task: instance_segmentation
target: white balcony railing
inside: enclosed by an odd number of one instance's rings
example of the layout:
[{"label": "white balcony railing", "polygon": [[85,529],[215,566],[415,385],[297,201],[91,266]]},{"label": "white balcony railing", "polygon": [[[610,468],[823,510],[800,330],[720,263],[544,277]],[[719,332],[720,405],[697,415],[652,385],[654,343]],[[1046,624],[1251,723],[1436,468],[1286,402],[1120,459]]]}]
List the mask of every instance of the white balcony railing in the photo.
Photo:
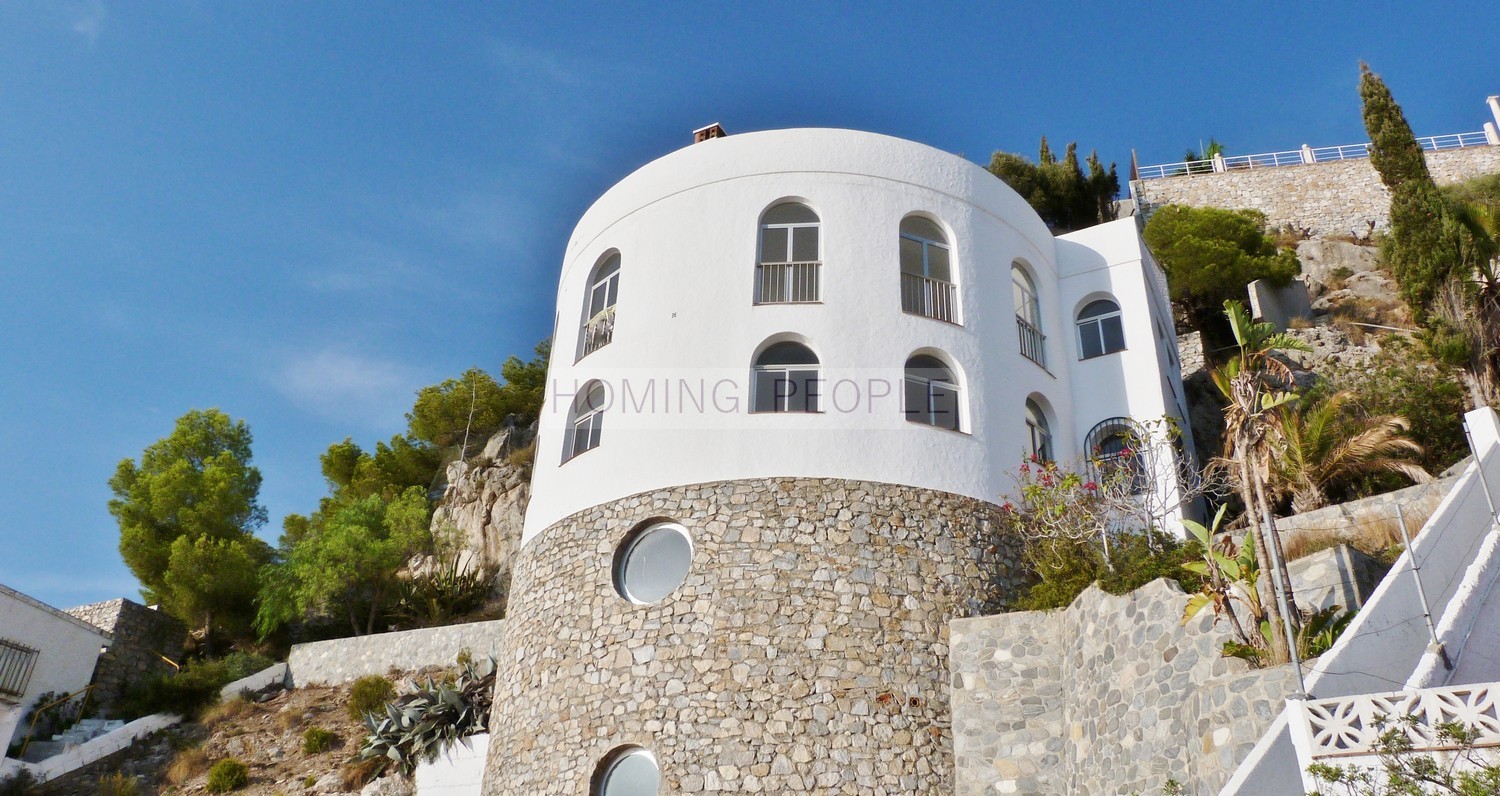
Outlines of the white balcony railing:
[{"label": "white balcony railing", "polygon": [[901,273],[901,298],[903,311],[951,323],[956,323],[956,285],[947,281],[923,277],[915,274]]},{"label": "white balcony railing", "polygon": [[585,324],[583,332],[583,350],[581,356],[586,356],[611,342],[615,318],[614,306],[610,306],[599,312]]},{"label": "white balcony railing", "polygon": [[790,262],[786,263],[762,263],[757,265],[754,304],[795,303],[813,303],[821,300],[820,285],[821,262]]},{"label": "white balcony railing", "polygon": [[[1294,150],[1246,155],[1220,156],[1210,159],[1141,166],[1137,168],[1137,179],[1144,180],[1180,176],[1299,165],[1364,158],[1368,158],[1370,143],[1322,147],[1304,147]],[[1484,131],[1417,138],[1419,144],[1424,151],[1439,151],[1492,145]]]},{"label": "white balcony railing", "polygon": [[1026,357],[1044,368],[1046,367],[1045,361],[1044,346],[1045,337],[1038,328],[1018,315],[1016,319],[1018,330],[1020,352]]}]

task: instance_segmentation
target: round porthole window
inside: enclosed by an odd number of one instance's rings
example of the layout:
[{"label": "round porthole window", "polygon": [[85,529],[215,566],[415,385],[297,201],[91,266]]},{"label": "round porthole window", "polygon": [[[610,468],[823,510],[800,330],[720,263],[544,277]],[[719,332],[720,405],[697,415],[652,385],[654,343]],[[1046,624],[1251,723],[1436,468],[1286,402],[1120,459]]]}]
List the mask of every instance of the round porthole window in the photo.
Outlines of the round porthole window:
[{"label": "round porthole window", "polygon": [[679,587],[686,577],[691,567],[692,543],[685,528],[675,522],[656,522],[630,534],[617,549],[614,564],[615,589],[626,599],[639,604],[648,604],[660,601]]},{"label": "round porthole window", "polygon": [[593,796],[654,796],[658,793],[660,776],[657,763],[652,753],[638,747],[628,747],[612,753],[599,768],[595,776],[592,791]]}]

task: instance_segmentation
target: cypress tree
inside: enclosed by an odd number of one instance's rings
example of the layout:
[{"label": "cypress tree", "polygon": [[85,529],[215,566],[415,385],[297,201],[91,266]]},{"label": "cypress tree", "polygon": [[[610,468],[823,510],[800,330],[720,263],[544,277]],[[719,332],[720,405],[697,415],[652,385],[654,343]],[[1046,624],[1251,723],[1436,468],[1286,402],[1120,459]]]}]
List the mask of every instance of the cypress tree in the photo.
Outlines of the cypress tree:
[{"label": "cypress tree", "polygon": [[1432,180],[1423,152],[1400,108],[1381,78],[1370,70],[1368,64],[1361,63],[1360,95],[1363,107],[1363,119],[1372,143],[1370,157],[1385,186],[1393,191],[1399,186],[1413,180],[1431,184]]}]

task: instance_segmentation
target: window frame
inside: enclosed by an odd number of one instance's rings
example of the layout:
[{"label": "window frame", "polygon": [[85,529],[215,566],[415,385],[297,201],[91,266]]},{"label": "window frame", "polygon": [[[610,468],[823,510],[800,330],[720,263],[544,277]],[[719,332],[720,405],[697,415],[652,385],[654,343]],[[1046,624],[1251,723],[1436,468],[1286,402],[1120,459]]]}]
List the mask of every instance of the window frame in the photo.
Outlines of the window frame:
[{"label": "window frame", "polygon": [[[570,407],[569,420],[562,463],[563,465],[581,455],[599,447],[602,442],[602,430],[603,416],[610,403],[607,387],[601,381],[591,380],[584,385]],[[593,406],[593,396],[596,389],[603,394],[603,403],[599,406]],[[579,448],[578,440],[580,431],[585,431],[585,438],[590,443]]]},{"label": "window frame", "polygon": [[[818,213],[804,202],[793,200],[777,202],[762,213],[757,230],[757,248],[753,305],[818,303],[822,300],[820,275],[823,258],[822,220]],[[766,235],[769,230],[785,230],[785,260],[767,260]],[[813,221],[767,222],[766,218],[779,209],[791,206],[802,209],[812,217]],[[795,259],[799,230],[812,230],[816,251],[813,260]]]},{"label": "window frame", "polygon": [[[663,603],[683,585],[692,572],[692,561],[696,548],[691,534],[685,526],[675,520],[665,519],[654,519],[643,523],[626,535],[616,547],[611,568],[612,579],[616,593],[622,598],[635,605],[655,605]],[[687,547],[687,566],[677,578],[672,588],[654,600],[646,600],[632,593],[628,584],[629,579],[627,570],[638,547],[650,537],[659,533],[674,533],[684,541]]]},{"label": "window frame", "polygon": [[1029,271],[1020,260],[1012,261],[1011,271],[1013,294],[1017,325],[1018,345],[1020,354],[1046,370],[1046,336],[1042,326],[1039,292]]},{"label": "window frame", "polygon": [[[1078,337],[1078,352],[1080,361],[1106,356],[1127,350],[1124,331],[1122,310],[1118,302],[1111,298],[1098,298],[1088,302],[1079,311],[1075,319],[1075,326]],[[1119,346],[1111,349],[1105,327],[1107,323],[1117,332]],[[1098,304],[1110,304],[1114,309],[1095,313],[1085,317],[1084,313]],[[1090,335],[1099,348],[1096,353],[1089,353]]]},{"label": "window frame", "polygon": [[[903,368],[903,395],[902,402],[903,414],[908,422],[964,433],[963,391],[956,369],[942,358],[930,353],[916,353],[908,357]],[[924,364],[913,366],[913,362],[919,359],[928,359],[936,363],[947,375],[947,379],[940,379],[914,371],[931,370],[937,369]],[[938,418],[944,414],[939,407],[943,395],[951,401],[953,417],[951,425],[938,422]],[[919,410],[914,409],[910,403],[914,388],[921,390],[923,407]]]},{"label": "window frame", "polygon": [[[614,327],[614,312],[618,302],[619,282],[623,264],[622,254],[617,250],[611,250],[599,259],[591,271],[587,289],[584,297],[583,318],[580,327],[579,352],[575,362],[612,343]],[[603,341],[595,343],[596,337],[604,337]],[[601,306],[595,311],[596,298]]]},{"label": "window frame", "polygon": [[1055,457],[1054,436],[1050,429],[1050,422],[1047,418],[1045,409],[1033,397],[1027,397],[1024,407],[1025,423],[1028,433],[1026,453],[1027,457],[1038,462],[1047,462],[1056,461]]},{"label": "window frame", "polygon": [[[821,361],[816,352],[807,344],[798,340],[781,340],[765,345],[756,356],[752,366],[750,408],[751,414],[817,414],[822,412],[821,390],[805,391],[803,409],[792,408],[793,393],[782,395],[775,389],[772,393],[773,408],[761,408],[763,375],[780,375],[774,383],[811,384],[821,387],[823,382]],[[763,360],[779,348],[788,349],[793,346],[799,348],[811,358],[811,363],[780,362],[768,363]],[[810,406],[805,396],[811,396]]]},{"label": "window frame", "polygon": [[637,745],[625,745],[611,750],[599,762],[592,777],[589,790],[590,796],[612,796],[608,790],[611,777],[623,762],[633,757],[643,757],[650,761],[657,775],[658,789],[660,788],[661,774],[661,765],[652,751]]}]

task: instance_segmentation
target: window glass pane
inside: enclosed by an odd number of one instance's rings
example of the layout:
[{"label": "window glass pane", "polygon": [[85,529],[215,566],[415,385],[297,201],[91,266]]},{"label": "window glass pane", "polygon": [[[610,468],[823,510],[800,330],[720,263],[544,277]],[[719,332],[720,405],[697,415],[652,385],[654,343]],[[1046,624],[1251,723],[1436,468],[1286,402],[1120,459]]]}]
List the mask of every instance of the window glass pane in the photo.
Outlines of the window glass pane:
[{"label": "window glass pane", "polygon": [[1099,322],[1093,321],[1078,325],[1082,358],[1087,359],[1100,356],[1104,353],[1099,330]]},{"label": "window glass pane", "polygon": [[900,266],[903,273],[925,276],[925,265],[923,261],[923,245],[918,241],[903,237],[900,241]]},{"label": "window glass pane", "polygon": [[1103,339],[1104,353],[1111,353],[1124,350],[1125,346],[1122,323],[1120,317],[1116,316],[1103,319],[1100,323]]},{"label": "window glass pane", "polygon": [[918,378],[908,377],[905,381],[904,411],[908,420],[930,424],[927,385],[925,381]]},{"label": "window glass pane", "polygon": [[600,796],[657,796],[660,787],[658,766],[650,755],[640,752],[633,752],[621,758],[610,767],[599,790]]},{"label": "window glass pane", "polygon": [[607,302],[608,294],[608,286],[604,284],[599,284],[594,286],[591,292],[589,310],[589,318],[591,319],[596,316],[610,304]]},{"label": "window glass pane", "polygon": [[944,281],[952,281],[949,263],[949,251],[943,247],[928,245],[927,250],[929,273],[926,275],[933,279]]},{"label": "window glass pane", "polygon": [[606,302],[607,306],[612,307],[616,304],[619,280],[618,273],[610,278],[607,284],[607,295]]},{"label": "window glass pane", "polygon": [[796,262],[819,262],[818,227],[799,227],[793,229],[793,243],[792,260]]},{"label": "window glass pane", "polygon": [[929,355],[918,355],[910,358],[906,364],[907,373],[924,379],[952,383],[956,382],[951,370],[938,359]]},{"label": "window glass pane", "polygon": [[753,388],[753,412],[769,412],[776,411],[776,381],[783,377],[783,372],[778,370],[757,370],[754,374],[755,381]]},{"label": "window glass pane", "polygon": [[621,565],[621,581],[628,597],[638,602],[653,603],[665,598],[683,582],[691,566],[691,544],[683,533],[670,525],[658,525],[644,532],[632,542]]},{"label": "window glass pane", "polygon": [[784,228],[766,228],[762,230],[761,245],[761,263],[778,263],[787,262],[788,246],[787,242],[788,230]]},{"label": "window glass pane", "polygon": [[762,220],[762,224],[817,223],[819,219],[816,213],[810,208],[800,203],[788,202],[774,207],[767,211]]},{"label": "window glass pane", "polygon": [[949,387],[934,384],[931,388],[931,397],[933,420],[934,425],[954,430],[959,430],[959,417],[958,394],[957,390]]},{"label": "window glass pane", "polygon": [[756,364],[761,366],[776,365],[818,364],[818,360],[815,354],[808,348],[800,343],[792,342],[775,343],[760,354]]},{"label": "window glass pane", "polygon": [[1106,300],[1097,300],[1085,306],[1078,316],[1080,320],[1086,319],[1114,312],[1118,312],[1119,308],[1114,302]]},{"label": "window glass pane", "polygon": [[918,216],[909,216],[900,223],[900,232],[904,235],[909,235],[929,241],[941,243],[947,243],[946,238],[942,230],[934,221]]},{"label": "window glass pane", "polygon": [[794,388],[790,395],[787,411],[810,412],[818,412],[821,388],[820,370],[797,370],[790,373]]}]

